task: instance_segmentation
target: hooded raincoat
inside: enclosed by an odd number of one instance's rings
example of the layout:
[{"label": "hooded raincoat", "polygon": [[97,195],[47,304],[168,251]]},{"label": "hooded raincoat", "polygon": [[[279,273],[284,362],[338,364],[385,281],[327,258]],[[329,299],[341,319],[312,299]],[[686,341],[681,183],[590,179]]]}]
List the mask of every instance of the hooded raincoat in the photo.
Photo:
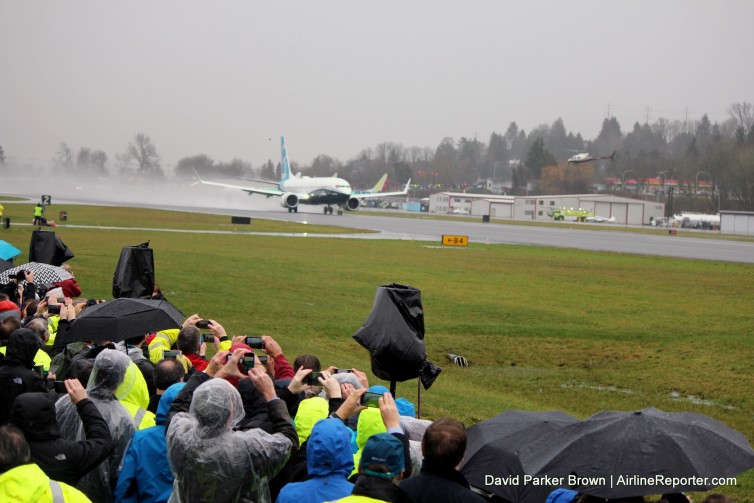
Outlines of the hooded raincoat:
[{"label": "hooded raincoat", "polygon": [[358,447],[358,451],[353,456],[353,464],[355,468],[352,471],[351,475],[357,474],[362,452],[368,438],[375,434],[381,433],[385,433],[387,430],[382,420],[381,414],[378,408],[368,408],[361,411],[359,414],[358,424],[356,434],[356,443]]},{"label": "hooded raincoat", "polygon": [[281,400],[274,400],[268,404],[273,425],[284,424],[290,436],[283,433],[270,434],[258,428],[245,431],[232,431],[245,415],[241,396],[233,386],[223,379],[209,379],[206,374],[196,373],[173,403],[171,414],[183,406],[186,399],[190,400],[189,412],[178,412],[170,416],[166,437],[169,460],[174,477],[173,492],[169,502],[246,502],[267,503],[271,500],[267,481],[281,470],[289,456],[296,437],[284,404]]},{"label": "hooded raincoat", "polygon": [[[131,361],[125,353],[115,350],[105,349],[97,355],[87,387],[87,393],[109,426],[110,432],[116,447],[113,453],[95,469],[80,480],[76,486],[95,502],[106,503],[113,501],[112,492],[115,486],[121,461],[133,436],[134,429],[132,417],[115,396],[115,391],[123,381]],[[62,437],[69,440],[82,440],[86,435],[75,407],[71,402],[70,397],[66,395],[57,402],[56,407],[59,430]]]},{"label": "hooded raincoat", "polygon": [[136,432],[125,456],[115,492],[115,501],[131,503],[144,502],[156,503],[168,501],[172,491],[173,478],[167,458],[167,448],[165,438],[165,426],[167,414],[175,398],[186,383],[177,383],[170,386],[161,397],[158,407],[155,426]]},{"label": "hooded raincoat", "polygon": [[88,399],[81,400],[75,407],[82,421],[86,439],[75,441],[62,438],[57,425],[55,399],[47,393],[26,393],[17,398],[12,410],[11,421],[22,430],[30,447],[31,458],[51,479],[74,485],[85,475],[94,469],[112,453],[115,447],[107,424],[93,402]]},{"label": "hooded raincoat", "polygon": [[123,382],[116,390],[116,397],[131,415],[134,420],[134,426],[136,430],[142,430],[150,427],[155,426],[155,414],[147,410],[149,403],[149,394],[146,382],[138,366],[132,361],[130,361]]},{"label": "hooded raincoat", "polygon": [[10,334],[9,340],[6,352],[6,356],[0,369],[0,425],[8,422],[13,403],[18,395],[28,392],[47,392],[46,387],[40,375],[32,370],[34,366],[34,358],[40,346],[39,338],[30,329],[17,329]]},{"label": "hooded raincoat", "polygon": [[292,483],[283,487],[277,499],[277,503],[318,503],[344,497],[350,494],[353,488],[353,484],[345,480],[353,469],[353,456],[351,450],[351,431],[340,419],[328,418],[317,422],[308,438],[306,454],[307,468],[310,479],[304,482]]}]

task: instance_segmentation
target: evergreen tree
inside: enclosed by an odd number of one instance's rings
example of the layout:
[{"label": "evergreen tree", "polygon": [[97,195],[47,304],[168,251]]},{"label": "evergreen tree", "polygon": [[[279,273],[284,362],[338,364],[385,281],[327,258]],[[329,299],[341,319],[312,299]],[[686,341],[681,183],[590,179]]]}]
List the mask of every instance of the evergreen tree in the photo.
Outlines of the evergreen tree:
[{"label": "evergreen tree", "polygon": [[546,149],[544,140],[542,137],[538,137],[534,142],[528,152],[526,160],[526,166],[530,171],[534,179],[540,178],[542,167],[556,165],[557,161],[553,155]]}]

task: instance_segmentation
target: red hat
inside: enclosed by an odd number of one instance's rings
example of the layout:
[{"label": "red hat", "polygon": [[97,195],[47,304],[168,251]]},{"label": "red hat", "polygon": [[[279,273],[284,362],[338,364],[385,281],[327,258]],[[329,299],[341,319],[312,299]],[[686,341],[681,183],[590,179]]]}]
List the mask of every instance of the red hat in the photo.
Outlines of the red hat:
[{"label": "red hat", "polygon": [[14,317],[20,320],[22,319],[22,314],[20,309],[18,305],[13,302],[9,300],[0,301],[0,322],[6,318],[10,317]]}]

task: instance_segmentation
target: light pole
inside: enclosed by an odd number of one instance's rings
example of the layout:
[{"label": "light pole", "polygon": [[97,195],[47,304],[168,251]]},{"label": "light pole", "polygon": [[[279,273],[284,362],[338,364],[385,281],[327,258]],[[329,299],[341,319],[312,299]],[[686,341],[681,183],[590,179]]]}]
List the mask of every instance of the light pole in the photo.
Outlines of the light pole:
[{"label": "light pole", "polygon": [[[666,176],[669,171],[664,170],[658,172],[658,176],[659,178],[662,174],[662,192],[664,196],[666,192],[665,189],[666,180]],[[657,194],[657,201],[659,201],[659,191]]]},{"label": "light pole", "polygon": [[625,184],[625,178],[627,173],[630,172],[634,173],[633,172],[632,170],[625,170],[622,174],[622,190],[626,191]]},{"label": "light pole", "polygon": [[708,172],[704,171],[700,171],[696,173],[695,182],[695,195],[698,195],[698,178],[700,174],[706,174],[709,178],[710,185],[712,182],[712,177]]}]

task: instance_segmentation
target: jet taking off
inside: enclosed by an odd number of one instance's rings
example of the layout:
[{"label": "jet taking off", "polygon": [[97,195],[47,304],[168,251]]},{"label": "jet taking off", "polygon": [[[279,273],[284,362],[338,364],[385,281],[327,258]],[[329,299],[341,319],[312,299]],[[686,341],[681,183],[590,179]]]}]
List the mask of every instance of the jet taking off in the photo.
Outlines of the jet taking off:
[{"label": "jet taking off", "polygon": [[614,150],[611,155],[602,157],[598,156],[592,156],[588,153],[580,153],[575,155],[568,159],[568,164],[576,164],[585,163],[597,160],[613,160],[616,152]]},{"label": "jet taking off", "polygon": [[250,194],[260,194],[268,197],[279,196],[281,206],[287,208],[289,212],[297,212],[299,204],[314,205],[324,205],[324,214],[333,214],[333,205],[338,207],[338,215],[342,215],[342,210],[352,211],[358,209],[363,199],[370,198],[406,195],[410,184],[410,179],[401,192],[368,192],[362,193],[354,192],[349,182],[336,176],[330,177],[311,177],[291,174],[285,138],[281,136],[281,179],[277,182],[266,180],[254,180],[274,186],[269,188],[250,187],[224,183],[199,180],[202,184],[239,189]]}]

